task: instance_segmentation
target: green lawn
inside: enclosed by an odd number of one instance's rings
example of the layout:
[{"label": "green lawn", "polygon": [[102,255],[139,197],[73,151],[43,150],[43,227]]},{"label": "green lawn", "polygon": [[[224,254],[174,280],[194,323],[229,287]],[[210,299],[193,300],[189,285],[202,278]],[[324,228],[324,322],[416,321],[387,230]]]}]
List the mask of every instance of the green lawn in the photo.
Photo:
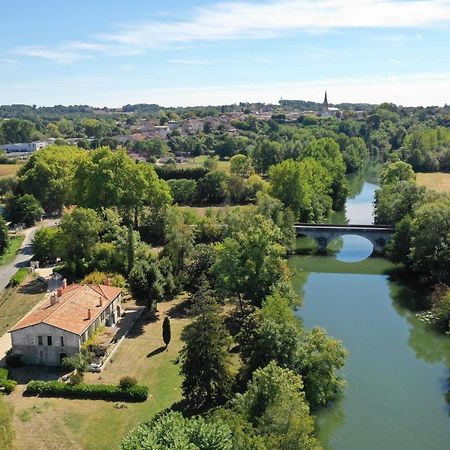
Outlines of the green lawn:
[{"label": "green lawn", "polygon": [[[163,315],[174,303],[159,303],[158,310],[161,318],[156,322],[141,321],[127,339],[123,342],[106,369],[100,374],[87,374],[84,381],[91,383],[117,384],[121,377],[127,375],[136,377],[139,383],[149,386],[149,398],[143,403],[125,403],[125,409],[116,408],[118,402],[70,399],[49,399],[21,396],[21,390],[25,389],[21,385],[8,399],[15,408],[16,416],[14,424],[16,433],[16,445],[19,450],[32,448],[36,450],[52,448],[78,450],[108,450],[118,448],[123,436],[134,426],[142,421],[148,421],[158,412],[169,407],[181,399],[181,377],[177,360],[178,353],[183,344],[180,338],[181,332],[188,322],[186,319],[172,318],[171,323],[172,338],[168,351],[164,351],[161,330]],[[51,408],[44,407],[51,402]]]},{"label": "green lawn", "polygon": [[24,236],[18,235],[19,236],[15,236],[10,239],[10,244],[8,249],[7,252],[0,257],[0,265],[5,265],[11,263],[15,258],[21,246],[24,239]]},{"label": "green lawn", "polygon": [[[187,167],[202,167],[204,162],[207,158],[207,156],[206,155],[202,155],[194,158],[194,163],[180,164],[176,166],[180,168]],[[229,160],[224,161],[218,160],[217,161],[217,169],[223,170],[229,172],[230,168],[230,164]]]},{"label": "green lawn", "polygon": [[38,303],[42,300],[46,291],[44,284],[36,279],[32,279],[31,275],[28,279],[28,283],[14,288],[7,288],[0,294],[0,337],[10,328],[14,325]]}]

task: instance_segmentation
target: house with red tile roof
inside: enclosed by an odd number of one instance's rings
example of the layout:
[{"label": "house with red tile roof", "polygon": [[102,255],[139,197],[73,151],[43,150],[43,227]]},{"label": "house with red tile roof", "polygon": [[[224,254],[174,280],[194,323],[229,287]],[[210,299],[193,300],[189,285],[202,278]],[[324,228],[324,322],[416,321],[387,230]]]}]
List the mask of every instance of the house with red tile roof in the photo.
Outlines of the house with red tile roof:
[{"label": "house with red tile roof", "polygon": [[122,314],[122,289],[106,285],[82,285],[74,284],[65,287],[50,295],[46,301],[23,318],[10,330],[12,343],[12,353],[20,355],[24,364],[59,365],[64,357],[72,355],[80,351],[84,342],[101,326],[111,326],[115,324]]}]

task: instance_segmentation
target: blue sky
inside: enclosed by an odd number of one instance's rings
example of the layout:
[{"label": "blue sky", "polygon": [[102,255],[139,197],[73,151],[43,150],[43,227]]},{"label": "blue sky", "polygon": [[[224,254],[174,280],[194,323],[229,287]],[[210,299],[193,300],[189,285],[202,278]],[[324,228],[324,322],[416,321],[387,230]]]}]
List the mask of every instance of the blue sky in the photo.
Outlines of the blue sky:
[{"label": "blue sky", "polygon": [[241,101],[277,102],[281,97],[321,101],[324,89],[328,89],[330,102],[375,102],[390,101],[405,105],[425,105],[450,103],[450,0],[270,0],[266,1],[130,0],[39,0],[1,0],[2,31],[0,41],[0,104],[21,103],[42,105],[65,104],[89,104],[97,106],[119,106],[129,103],[158,103],[166,106],[233,103]]}]

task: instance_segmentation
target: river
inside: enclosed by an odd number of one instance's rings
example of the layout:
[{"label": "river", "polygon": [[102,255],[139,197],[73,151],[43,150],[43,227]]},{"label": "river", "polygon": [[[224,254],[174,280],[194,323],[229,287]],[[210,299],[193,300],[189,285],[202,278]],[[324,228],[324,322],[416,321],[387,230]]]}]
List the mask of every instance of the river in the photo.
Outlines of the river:
[{"label": "river", "polygon": [[[303,301],[303,307],[296,311],[307,329],[317,325],[326,329],[329,334],[341,340],[350,352],[343,373],[348,385],[341,398],[316,414],[320,439],[325,447],[337,450],[370,450],[374,449],[442,450],[450,448],[450,407],[446,400],[450,362],[450,339],[431,330],[419,320],[414,312],[403,305],[419,304],[422,296],[400,283],[391,281],[386,273],[393,266],[385,258],[368,257],[373,249],[366,239],[355,236],[345,236],[330,245],[333,254],[326,256],[297,255],[290,258],[289,265],[295,272],[295,286]],[[349,178],[351,192],[346,204],[346,211],[333,216],[332,223],[372,223],[374,194],[377,187],[374,174],[368,171]],[[297,247],[305,249],[309,243],[306,238],[299,238]]]}]

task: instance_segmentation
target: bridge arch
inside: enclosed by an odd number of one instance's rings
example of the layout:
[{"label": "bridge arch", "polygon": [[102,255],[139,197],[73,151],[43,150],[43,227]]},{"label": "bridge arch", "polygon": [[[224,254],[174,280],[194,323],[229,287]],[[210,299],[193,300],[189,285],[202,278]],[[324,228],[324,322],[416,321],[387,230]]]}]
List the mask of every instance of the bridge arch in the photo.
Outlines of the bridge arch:
[{"label": "bridge arch", "polygon": [[312,238],[317,242],[320,253],[326,253],[328,244],[334,239],[346,235],[356,235],[364,238],[371,242],[373,246],[373,252],[376,254],[382,254],[390,240],[394,231],[394,226],[378,225],[343,225],[321,224],[296,224],[295,227],[296,234],[299,236],[306,236]]}]

